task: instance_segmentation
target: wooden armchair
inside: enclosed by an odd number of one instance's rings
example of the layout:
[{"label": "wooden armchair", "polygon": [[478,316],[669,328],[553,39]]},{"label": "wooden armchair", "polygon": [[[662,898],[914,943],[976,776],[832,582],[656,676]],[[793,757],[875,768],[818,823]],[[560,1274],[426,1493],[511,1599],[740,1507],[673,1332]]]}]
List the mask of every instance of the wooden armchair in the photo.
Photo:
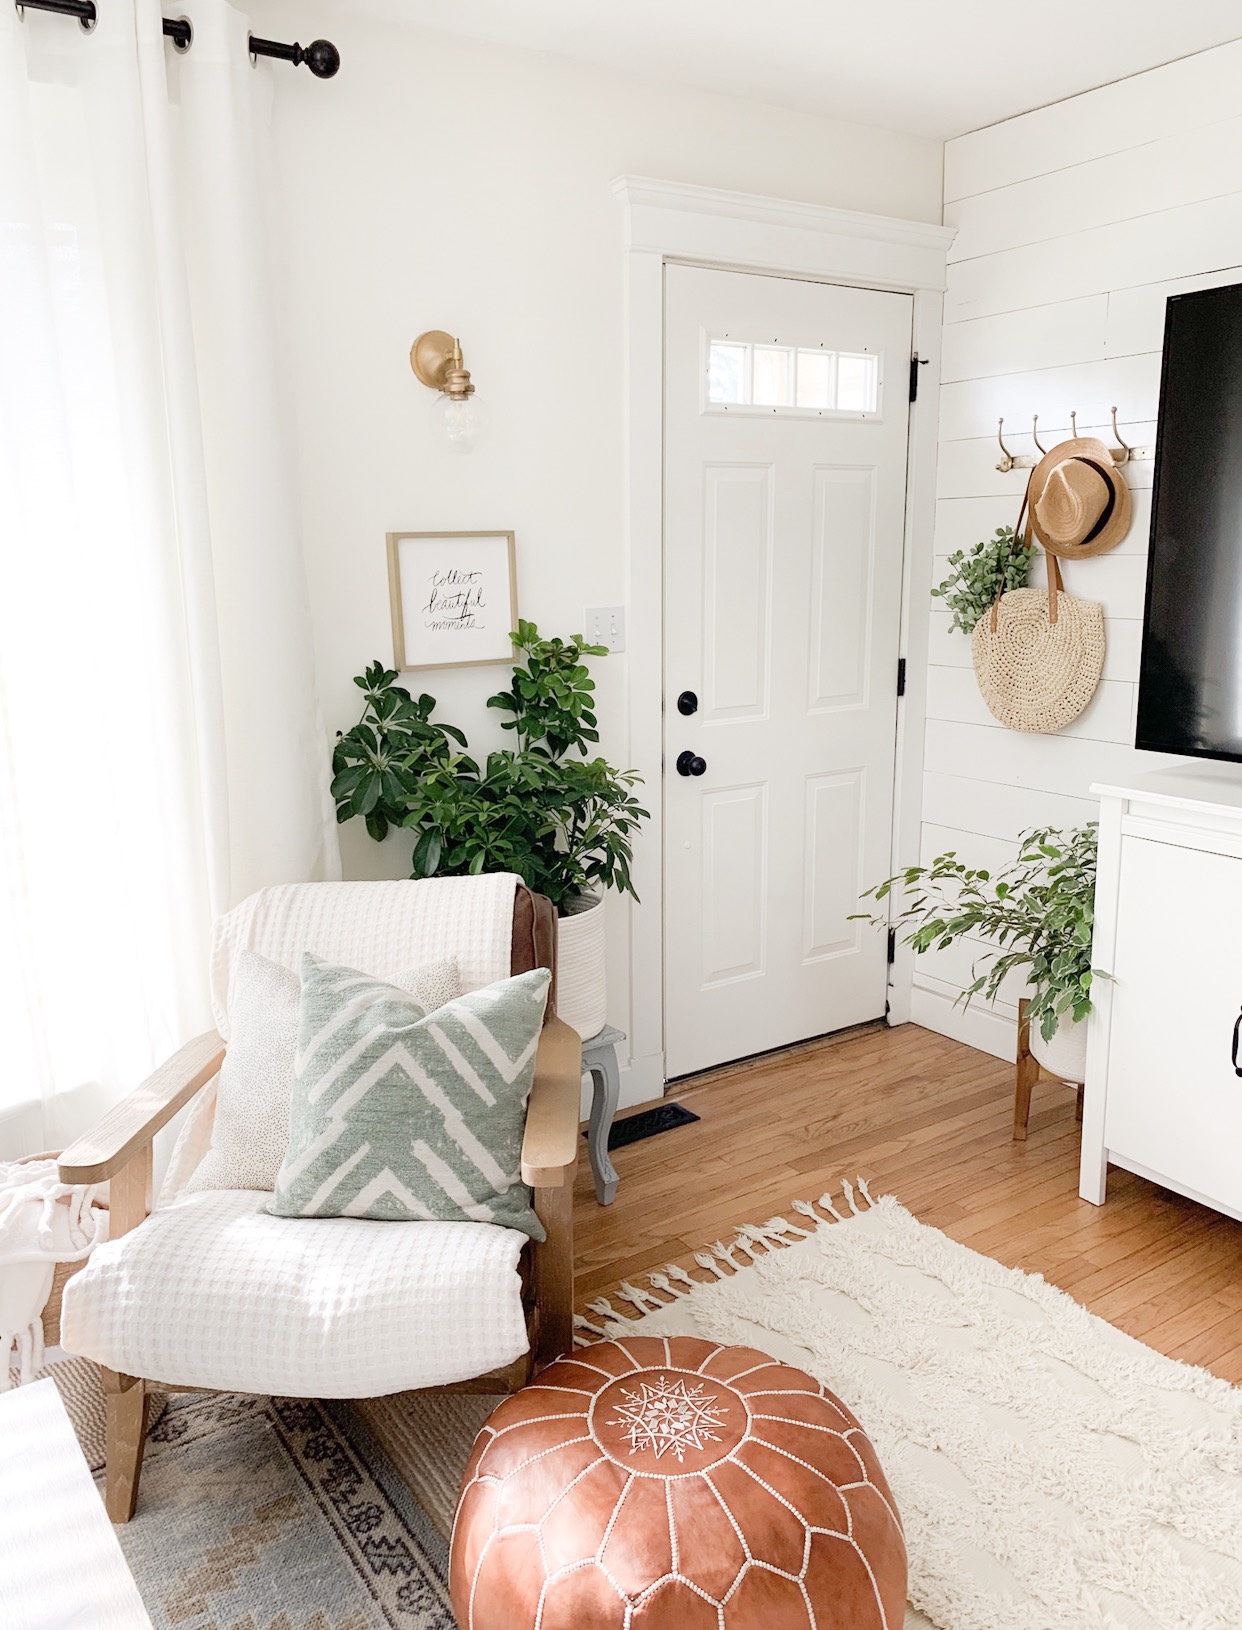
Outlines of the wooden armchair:
[{"label": "wooden armchair", "polygon": [[[519,884],[515,894],[510,959],[512,974],[546,966],[554,974],[528,1107],[521,1161],[522,1180],[534,1190],[534,1208],[547,1233],[545,1242],[529,1242],[522,1252],[521,1295],[528,1350],[506,1366],[426,1390],[508,1393],[526,1384],[533,1374],[572,1347],[573,1271],[572,1196],[579,1141],[581,1050],[578,1035],[555,1016],[555,918],[550,903]],[[213,1082],[225,1055],[225,1042],[214,1030],[190,1042],[60,1156],[60,1173],[67,1184],[110,1182],[110,1242],[96,1256],[126,1249],[122,1238],[171,1216],[169,1211],[157,1212],[150,1225],[153,1138],[158,1130]],[[75,1309],[89,1299],[92,1262],[66,1289],[66,1344],[101,1363],[106,1396],[106,1507],[113,1522],[128,1521],[135,1509],[146,1430],[148,1392],[152,1390],[212,1390],[179,1374],[131,1375],[108,1365],[109,1354],[75,1343]],[[373,1223],[387,1242],[399,1237],[415,1252],[424,1223]],[[323,1219],[308,1225],[328,1232],[341,1226],[339,1219]],[[497,1234],[487,1223],[455,1225]],[[193,1289],[193,1260],[185,1264],[186,1283]],[[139,1261],[134,1294],[143,1294]],[[372,885],[306,885],[330,889]],[[287,1229],[289,1219],[264,1219]],[[211,1192],[191,1200],[213,1200]]]}]

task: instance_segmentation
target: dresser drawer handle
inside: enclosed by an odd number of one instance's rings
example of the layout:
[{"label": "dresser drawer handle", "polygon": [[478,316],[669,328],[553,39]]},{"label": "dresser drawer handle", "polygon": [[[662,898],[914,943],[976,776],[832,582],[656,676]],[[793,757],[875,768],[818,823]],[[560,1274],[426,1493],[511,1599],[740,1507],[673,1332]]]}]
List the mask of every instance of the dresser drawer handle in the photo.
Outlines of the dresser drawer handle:
[{"label": "dresser drawer handle", "polygon": [[1239,1066],[1238,1056],[1239,1050],[1240,1032],[1242,1032],[1242,1011],[1240,1011],[1233,1028],[1231,1056],[1232,1063],[1236,1074],[1242,1078],[1242,1066]]}]

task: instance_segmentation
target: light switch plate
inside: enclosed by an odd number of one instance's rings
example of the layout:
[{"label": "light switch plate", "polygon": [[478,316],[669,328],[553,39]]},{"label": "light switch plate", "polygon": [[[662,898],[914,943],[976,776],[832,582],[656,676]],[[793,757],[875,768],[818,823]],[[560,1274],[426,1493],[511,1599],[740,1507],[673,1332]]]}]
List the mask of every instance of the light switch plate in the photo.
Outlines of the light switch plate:
[{"label": "light switch plate", "polygon": [[624,606],[588,607],[584,614],[584,635],[587,643],[605,645],[611,654],[625,651],[626,610]]}]

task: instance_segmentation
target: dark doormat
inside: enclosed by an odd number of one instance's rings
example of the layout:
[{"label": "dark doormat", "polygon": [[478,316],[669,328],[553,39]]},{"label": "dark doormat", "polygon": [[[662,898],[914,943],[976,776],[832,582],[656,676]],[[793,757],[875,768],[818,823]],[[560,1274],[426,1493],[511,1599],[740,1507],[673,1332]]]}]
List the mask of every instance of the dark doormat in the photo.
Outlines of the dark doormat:
[{"label": "dark doormat", "polygon": [[668,1102],[616,1121],[611,1128],[608,1143],[609,1150],[620,1148],[687,1124],[698,1122],[702,1118],[674,1102]]}]

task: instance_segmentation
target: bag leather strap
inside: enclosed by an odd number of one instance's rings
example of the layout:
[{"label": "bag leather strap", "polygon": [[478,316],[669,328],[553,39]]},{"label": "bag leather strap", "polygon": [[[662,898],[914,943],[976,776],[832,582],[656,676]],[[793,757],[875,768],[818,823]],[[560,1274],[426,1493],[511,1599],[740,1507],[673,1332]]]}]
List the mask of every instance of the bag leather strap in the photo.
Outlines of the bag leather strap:
[{"label": "bag leather strap", "polygon": [[1044,552],[1048,582],[1049,621],[1051,625],[1056,625],[1058,614],[1058,596],[1064,589],[1060,564],[1057,556],[1045,550]]},{"label": "bag leather strap", "polygon": [[[1045,548],[1044,553],[1047,569],[1049,622],[1054,626],[1058,619],[1058,597],[1064,590],[1061,568],[1056,556]],[[1029,480],[1024,493],[1014,534],[1015,545],[1031,548],[1031,530],[1028,516]],[[990,631],[995,634],[998,629],[999,606],[1004,590],[1002,577],[1001,585],[992,604],[990,619]],[[1023,533],[1023,522],[1027,521],[1027,532]]]}]

